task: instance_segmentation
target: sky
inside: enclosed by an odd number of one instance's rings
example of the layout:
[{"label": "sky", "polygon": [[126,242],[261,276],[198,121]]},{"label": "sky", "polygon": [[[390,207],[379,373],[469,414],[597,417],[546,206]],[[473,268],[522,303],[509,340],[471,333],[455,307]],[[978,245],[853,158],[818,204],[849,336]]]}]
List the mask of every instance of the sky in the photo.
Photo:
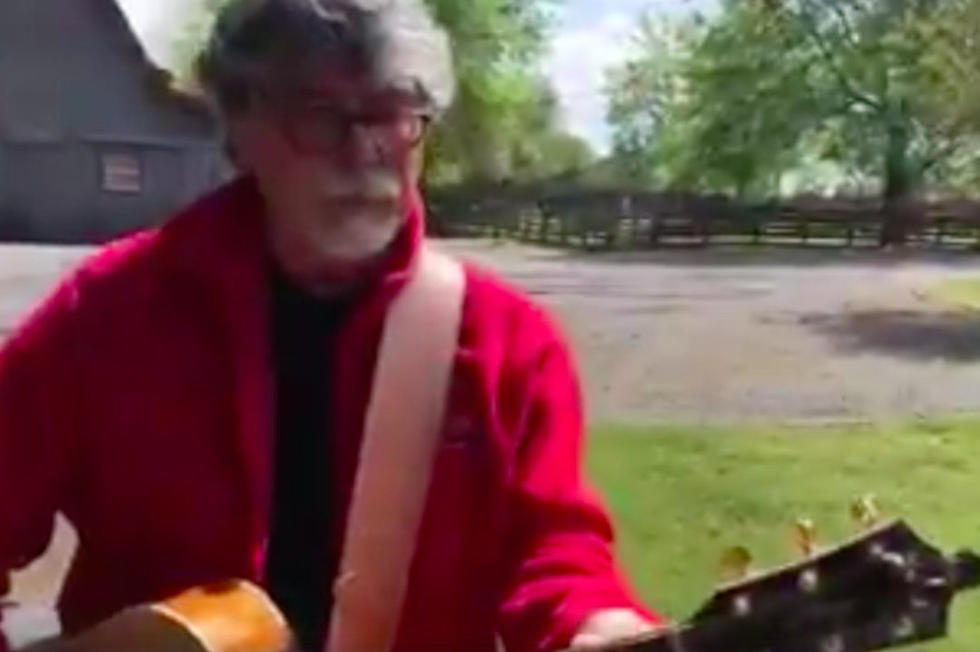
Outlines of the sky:
[{"label": "sky", "polygon": [[566,0],[565,8],[551,45],[551,53],[545,63],[546,70],[561,99],[564,126],[572,132],[585,138],[601,153],[607,153],[610,139],[610,131],[605,121],[606,105],[603,90],[606,70],[624,60],[629,54],[637,18],[645,10],[666,14],[708,10],[716,4],[716,0]]},{"label": "sky", "polygon": [[[565,0],[558,25],[554,32],[549,55],[544,63],[545,69],[561,99],[563,125],[568,129],[589,141],[597,151],[604,153],[608,150],[610,135],[605,119],[605,100],[602,93],[605,70],[623,60],[629,51],[632,29],[638,15],[645,9],[668,13],[710,9],[717,0]],[[162,65],[166,65],[175,32],[199,0],[118,0],[151,56]]]}]

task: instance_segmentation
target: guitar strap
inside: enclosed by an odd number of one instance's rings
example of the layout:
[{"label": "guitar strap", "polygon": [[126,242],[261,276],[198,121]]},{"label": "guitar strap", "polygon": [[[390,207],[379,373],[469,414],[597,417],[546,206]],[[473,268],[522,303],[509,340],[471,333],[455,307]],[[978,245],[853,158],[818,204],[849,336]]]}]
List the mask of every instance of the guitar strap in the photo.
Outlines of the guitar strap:
[{"label": "guitar strap", "polygon": [[395,642],[431,476],[431,472],[444,417],[461,324],[465,279],[460,263],[424,245],[413,276],[390,308],[386,317],[367,414],[338,575],[334,588],[334,600],[327,650],[334,652],[389,652]]}]

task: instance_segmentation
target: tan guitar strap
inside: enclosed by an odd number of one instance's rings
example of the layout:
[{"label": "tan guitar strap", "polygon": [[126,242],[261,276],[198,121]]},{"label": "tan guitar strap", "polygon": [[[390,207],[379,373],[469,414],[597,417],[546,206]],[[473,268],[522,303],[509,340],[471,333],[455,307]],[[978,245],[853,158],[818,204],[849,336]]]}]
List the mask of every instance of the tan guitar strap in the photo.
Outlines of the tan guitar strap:
[{"label": "tan guitar strap", "polygon": [[465,286],[464,274],[460,263],[425,246],[411,280],[390,308],[384,327],[367,414],[338,577],[334,587],[334,602],[327,648],[328,652],[389,652],[395,641],[431,477],[432,467],[445,414],[453,364],[458,343]]}]

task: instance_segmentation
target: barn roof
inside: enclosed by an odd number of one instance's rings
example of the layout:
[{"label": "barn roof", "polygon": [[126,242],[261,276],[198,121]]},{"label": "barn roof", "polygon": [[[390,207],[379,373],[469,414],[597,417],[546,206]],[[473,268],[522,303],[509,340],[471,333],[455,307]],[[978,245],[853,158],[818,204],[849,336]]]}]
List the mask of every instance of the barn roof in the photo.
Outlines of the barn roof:
[{"label": "barn roof", "polygon": [[182,91],[175,86],[173,74],[157,65],[151,59],[116,0],[89,0],[104,17],[127,51],[131,52],[133,57],[137,59],[144,71],[144,81],[155,96],[162,101],[171,103],[179,108],[196,113],[209,113],[207,106],[202,97]]}]

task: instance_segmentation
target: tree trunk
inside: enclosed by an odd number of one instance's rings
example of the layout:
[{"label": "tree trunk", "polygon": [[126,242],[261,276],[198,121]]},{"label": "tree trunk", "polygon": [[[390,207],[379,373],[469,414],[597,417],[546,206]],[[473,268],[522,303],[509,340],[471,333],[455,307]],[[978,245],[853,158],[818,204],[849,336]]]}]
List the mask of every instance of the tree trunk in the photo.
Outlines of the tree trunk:
[{"label": "tree trunk", "polygon": [[907,127],[904,121],[896,121],[889,127],[885,157],[884,184],[882,210],[882,229],[880,243],[882,247],[901,247],[907,244],[909,236],[918,221],[917,206],[915,195],[918,183],[917,175],[913,172],[909,156],[910,139]]}]

